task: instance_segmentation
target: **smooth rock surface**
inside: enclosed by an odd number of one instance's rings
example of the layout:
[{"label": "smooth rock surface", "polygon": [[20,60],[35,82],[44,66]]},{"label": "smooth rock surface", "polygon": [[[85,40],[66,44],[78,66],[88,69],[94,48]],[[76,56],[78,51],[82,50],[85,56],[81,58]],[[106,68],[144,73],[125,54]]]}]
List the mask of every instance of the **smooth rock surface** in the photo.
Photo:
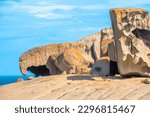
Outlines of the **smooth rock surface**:
[{"label": "smooth rock surface", "polygon": [[112,77],[106,78],[106,76],[104,81],[103,79],[105,78],[97,77],[92,77],[88,75],[83,75],[76,74],[72,75],[59,75],[49,76],[33,80],[23,81],[25,82],[20,82],[2,86],[0,86],[0,99],[3,100],[119,100],[150,100],[150,85],[141,83],[141,80],[145,78],[139,77],[137,77],[128,79]]}]

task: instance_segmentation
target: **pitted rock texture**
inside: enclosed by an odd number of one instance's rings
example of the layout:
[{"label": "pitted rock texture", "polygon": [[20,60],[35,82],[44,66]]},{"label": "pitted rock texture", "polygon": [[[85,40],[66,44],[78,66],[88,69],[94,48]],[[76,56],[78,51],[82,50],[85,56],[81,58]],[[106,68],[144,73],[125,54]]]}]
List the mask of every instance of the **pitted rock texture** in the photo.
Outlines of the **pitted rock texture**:
[{"label": "pitted rock texture", "polygon": [[117,58],[118,68],[121,75],[129,75],[146,76],[150,76],[150,19],[148,15],[148,11],[147,11],[143,9],[135,8],[127,8],[125,9],[121,8],[117,8],[115,9],[111,9],[110,12],[114,36],[116,49],[117,51]]},{"label": "pitted rock texture", "polygon": [[[53,58],[54,56],[58,56],[64,52],[64,50],[65,50],[72,47],[77,49],[85,59],[87,61],[91,64],[89,65],[93,65],[96,58],[99,57],[98,53],[99,55],[100,48],[97,47],[100,46],[99,40],[100,42],[100,33],[96,33],[96,34],[91,35],[84,38],[77,42],[70,43],[54,44],[50,44],[48,45],[35,48],[32,49],[26,52],[21,56],[19,61],[20,67],[20,69],[23,75],[26,75],[27,73],[27,71],[31,71],[33,73],[37,76],[43,75],[42,76],[57,74],[61,74],[62,73],[60,69],[54,64]],[[49,67],[50,65],[51,63],[51,67]]]}]

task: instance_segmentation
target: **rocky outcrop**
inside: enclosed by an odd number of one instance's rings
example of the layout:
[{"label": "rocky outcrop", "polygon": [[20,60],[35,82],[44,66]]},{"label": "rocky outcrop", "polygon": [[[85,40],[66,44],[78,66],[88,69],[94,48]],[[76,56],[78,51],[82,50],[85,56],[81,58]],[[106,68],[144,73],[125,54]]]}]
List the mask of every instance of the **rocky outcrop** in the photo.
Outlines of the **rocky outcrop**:
[{"label": "rocky outcrop", "polygon": [[[55,63],[56,56],[57,57],[63,53],[66,50],[70,48],[74,48],[77,49],[85,60],[88,61],[90,67],[91,66],[94,64],[95,59],[98,59],[99,55],[100,47],[99,49],[100,43],[99,45],[100,37],[100,33],[96,33],[96,34],[91,35],[84,38],[79,41],[71,43],[53,44],[48,45],[35,48],[32,49],[26,52],[21,56],[19,61],[20,65],[20,69],[23,75],[27,75],[27,71],[31,71],[33,73],[37,76],[43,75],[41,76],[57,74],[61,74],[63,70],[57,67],[59,66]],[[85,70],[86,72],[85,68],[82,68],[83,69]],[[88,67],[86,68],[87,70],[88,68]],[[72,53],[71,51],[70,53]]]},{"label": "rocky outcrop", "polygon": [[16,82],[21,82],[25,80],[22,78],[18,78]]},{"label": "rocky outcrop", "polygon": [[[83,72],[85,72],[81,69],[85,69],[89,67],[90,63],[89,61],[88,61],[84,58],[79,50],[73,47],[67,49],[65,49],[63,53],[62,53],[56,57],[56,56],[52,58],[50,56],[50,58],[46,65],[48,69],[49,67],[50,71],[55,69],[50,67],[54,66],[50,64],[54,64],[59,71],[60,69],[60,73],[75,74],[79,74]],[[55,74],[60,74],[57,72],[55,72]],[[50,72],[50,74],[54,74],[52,73]]]},{"label": "rocky outcrop", "polygon": [[112,28],[104,28],[106,29],[102,29],[101,32],[101,39],[100,48],[101,52],[100,56],[102,57],[109,56],[110,60],[112,61],[116,61],[117,57],[116,56],[115,44],[113,34]]},{"label": "rocky outcrop", "polygon": [[87,50],[93,51],[92,52],[90,52],[94,54],[92,55],[94,59],[94,60],[98,60],[100,57],[100,44],[101,36],[101,32],[96,32],[98,33],[93,34],[81,39],[82,40],[76,41],[79,42],[87,46]]},{"label": "rocky outcrop", "polygon": [[104,28],[106,29],[102,29],[101,32],[101,39],[100,48],[101,54],[100,55],[101,57],[108,56],[108,48],[109,44],[113,42],[113,33],[111,28]]},{"label": "rocky outcrop", "polygon": [[94,75],[97,76],[105,76],[118,74],[117,60],[115,59],[117,59],[116,54],[115,42],[114,41],[112,28],[106,28],[101,30],[101,35],[100,50],[100,56],[101,58],[99,60],[95,61],[95,62],[90,72],[94,77]]},{"label": "rocky outcrop", "polygon": [[99,32],[88,36],[78,41],[70,43],[52,44],[31,49],[23,54],[20,58],[20,66],[21,72],[25,75],[29,70],[37,76],[43,75],[66,74],[70,74],[75,73],[79,74],[84,73],[88,73],[91,67],[93,66],[91,73],[94,74],[98,74],[102,76],[107,75],[113,75],[118,74],[126,76],[126,75],[143,76],[150,76],[150,19],[148,15],[148,12],[142,9],[134,8],[130,8],[122,9],[116,8],[118,9],[110,9],[110,13],[112,24],[112,28],[107,28],[103,29]]},{"label": "rocky outcrop", "polygon": [[121,75],[133,75],[150,76],[150,19],[148,15],[148,11],[142,9],[134,8],[130,8],[124,9],[119,8],[115,9],[111,9],[110,12],[110,13],[112,24],[114,34],[115,44],[117,54],[117,58],[118,68]]}]

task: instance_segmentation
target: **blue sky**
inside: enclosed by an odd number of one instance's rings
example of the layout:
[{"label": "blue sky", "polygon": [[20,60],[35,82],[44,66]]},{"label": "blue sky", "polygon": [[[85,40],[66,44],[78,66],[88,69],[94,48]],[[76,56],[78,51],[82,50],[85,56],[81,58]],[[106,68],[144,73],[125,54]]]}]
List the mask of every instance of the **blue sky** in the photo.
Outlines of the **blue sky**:
[{"label": "blue sky", "polygon": [[42,45],[53,43],[70,42],[78,40],[83,37],[88,35],[99,31],[103,28],[111,26],[109,15],[109,9],[117,7],[137,7],[144,8],[150,12],[150,4],[149,0],[124,0],[126,1],[118,0],[0,0],[0,75],[21,75],[19,68],[19,58],[23,52],[31,48]]}]

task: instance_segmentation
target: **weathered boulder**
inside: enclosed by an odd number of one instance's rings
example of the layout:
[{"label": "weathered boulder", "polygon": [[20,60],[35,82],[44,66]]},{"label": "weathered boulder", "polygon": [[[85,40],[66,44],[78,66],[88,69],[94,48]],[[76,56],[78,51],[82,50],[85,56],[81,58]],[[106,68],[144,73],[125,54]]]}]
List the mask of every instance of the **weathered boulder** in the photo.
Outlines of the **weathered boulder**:
[{"label": "weathered boulder", "polygon": [[[82,69],[84,69],[85,67],[85,69],[89,67],[90,63],[89,61],[88,61],[83,57],[81,52],[77,49],[73,47],[72,47],[65,49],[63,53],[62,53],[56,57],[56,56],[52,58],[52,57],[49,58],[50,62],[48,61],[47,65],[46,63],[47,68],[51,69],[49,70],[53,69],[52,70],[54,69],[50,67],[54,65],[48,64],[50,63],[54,63],[56,67],[57,67],[60,72],[60,73],[64,73],[64,72],[68,74],[75,74],[75,73],[77,74],[82,73]],[[59,72],[56,72],[56,74],[59,74]],[[52,74],[51,72],[50,74]]]},{"label": "weathered boulder", "polygon": [[56,54],[52,55],[48,58],[46,65],[47,69],[48,68],[50,76],[51,75],[55,75],[62,74],[62,71],[55,65],[57,65],[56,61],[57,63],[56,59],[58,55],[54,55]]},{"label": "weathered boulder", "polygon": [[22,78],[18,78],[16,82],[21,82],[25,80]]},{"label": "weathered boulder", "polygon": [[140,81],[145,84],[150,84],[150,80],[149,79],[145,79]]},{"label": "weathered boulder", "polygon": [[97,33],[87,36],[83,38],[76,42],[79,42],[87,46],[87,48],[86,49],[90,51],[92,51],[90,52],[94,55],[92,55],[94,58],[94,60],[98,60],[100,57],[100,44],[101,36],[101,32],[97,32]]},{"label": "weathered boulder", "polygon": [[106,29],[102,29],[101,32],[101,39],[100,48],[101,46],[100,51],[101,49],[100,57],[110,56],[109,57],[111,61],[116,61],[116,57],[117,59],[116,55],[116,51],[114,39],[113,35],[113,31],[112,28],[104,28]]},{"label": "weathered boulder", "polygon": [[[32,49],[26,52],[21,56],[19,61],[20,67],[20,69],[23,75],[26,75],[27,71],[31,71],[33,73],[37,76],[43,75],[41,76],[57,74],[61,74],[62,72],[56,65],[54,62],[55,58],[56,57],[60,55],[62,53],[67,49],[72,47],[77,49],[82,55],[85,59],[87,61],[91,64],[90,65],[91,67],[94,63],[95,59],[96,59],[100,56],[97,54],[99,54],[100,48],[97,47],[101,45],[99,43],[100,37],[100,33],[95,33],[97,34],[94,34],[85,38],[84,38],[77,42],[70,43],[54,44],[50,44],[48,45],[35,48]],[[99,50],[97,50],[98,48]]]},{"label": "weathered boulder", "polygon": [[121,75],[127,75],[146,76],[150,76],[150,19],[148,15],[148,11],[144,10],[145,9],[133,8],[125,8],[127,9],[121,8],[117,8],[115,9],[111,9],[110,12],[111,19],[112,23],[113,33],[114,33],[115,45],[117,53],[117,58],[118,68]]},{"label": "weathered boulder", "polygon": [[105,76],[110,75],[110,61],[109,57],[103,57],[98,60],[96,61],[95,62],[90,72],[91,75],[94,76]]}]

